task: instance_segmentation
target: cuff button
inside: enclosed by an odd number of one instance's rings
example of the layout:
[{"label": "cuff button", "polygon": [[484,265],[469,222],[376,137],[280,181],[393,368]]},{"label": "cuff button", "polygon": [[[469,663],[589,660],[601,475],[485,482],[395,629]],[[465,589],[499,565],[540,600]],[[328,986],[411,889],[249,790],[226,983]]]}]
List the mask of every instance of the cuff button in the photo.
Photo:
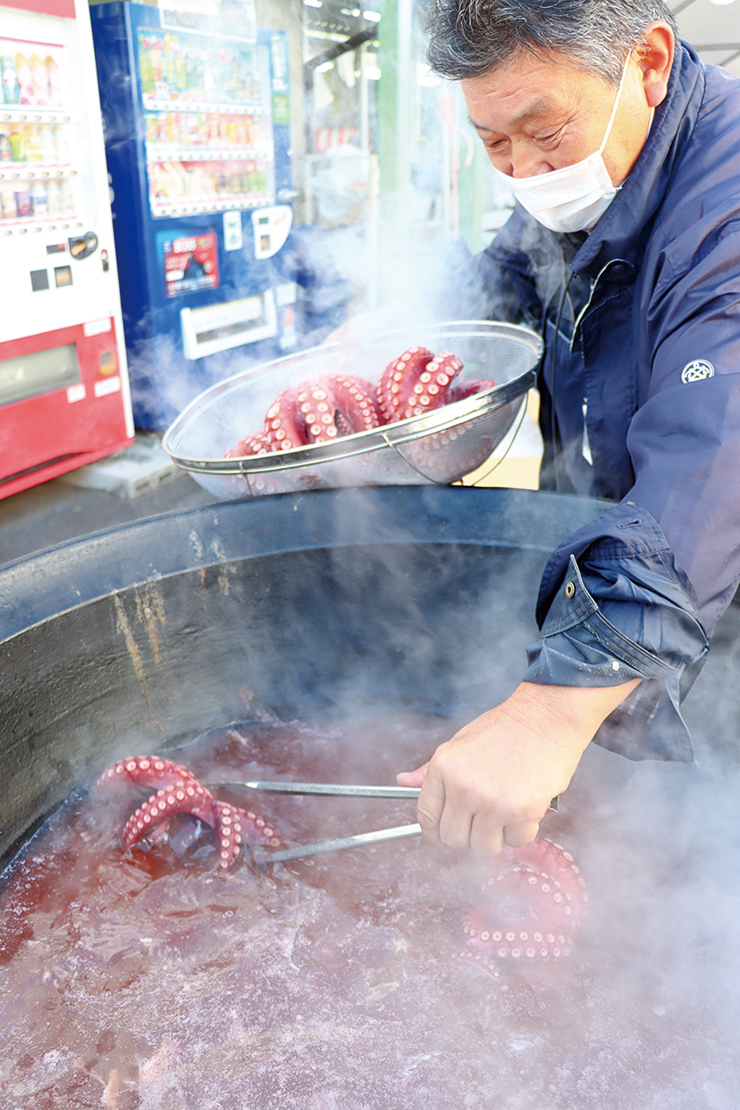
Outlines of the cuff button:
[{"label": "cuff button", "polygon": [[576,591],[575,589],[575,585],[573,581],[568,581],[565,587],[565,594],[566,598],[571,599],[574,597]]}]

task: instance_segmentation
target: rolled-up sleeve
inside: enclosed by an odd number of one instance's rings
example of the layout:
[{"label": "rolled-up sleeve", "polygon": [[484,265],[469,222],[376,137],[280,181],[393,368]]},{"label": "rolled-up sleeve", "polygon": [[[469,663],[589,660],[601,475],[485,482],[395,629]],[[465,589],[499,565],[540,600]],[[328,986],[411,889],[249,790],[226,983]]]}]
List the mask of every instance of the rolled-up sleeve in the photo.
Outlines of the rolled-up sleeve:
[{"label": "rolled-up sleeve", "polygon": [[544,573],[538,601],[539,640],[528,648],[529,664],[524,681],[551,685],[604,687],[624,684],[635,677],[643,680],[640,686],[607,721],[595,738],[598,743],[630,758],[693,760],[693,746],[680,712],[680,702],[708,653],[708,639],[699,619],[691,585],[677,567],[662,529],[647,511],[629,503],[616,507],[572,536],[553,553]]}]

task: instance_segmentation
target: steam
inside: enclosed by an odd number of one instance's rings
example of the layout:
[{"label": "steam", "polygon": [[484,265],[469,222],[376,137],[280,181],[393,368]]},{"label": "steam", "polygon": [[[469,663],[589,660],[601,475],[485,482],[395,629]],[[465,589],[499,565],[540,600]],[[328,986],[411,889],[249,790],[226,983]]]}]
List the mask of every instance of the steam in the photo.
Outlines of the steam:
[{"label": "steam", "polygon": [[[573,854],[588,883],[591,909],[567,962],[507,966],[499,979],[447,957],[464,945],[463,915],[482,895],[484,865],[416,843],[317,864],[313,872],[266,882],[244,869],[220,885],[198,869],[214,851],[206,844],[171,868],[122,867],[110,807],[91,807],[75,818],[74,844],[105,836],[111,896],[104,906],[61,868],[49,870],[55,915],[68,914],[70,935],[86,936],[65,964],[39,931],[25,955],[37,975],[23,999],[7,1001],[5,1071],[23,1094],[41,1090],[59,1073],[72,1082],[78,1057],[61,1045],[30,1062],[21,1032],[50,997],[74,1008],[95,989],[106,999],[106,1019],[120,1035],[127,1066],[118,1077],[152,1110],[196,1085],[200,1104],[248,1097],[259,1106],[268,1087],[286,1107],[346,1105],[421,1110],[435,1104],[527,1110],[564,1106],[587,1110],[735,1108],[738,1079],[734,1037],[739,1015],[740,834],[736,818],[740,768],[736,754],[738,653],[732,615],[717,630],[716,653],[695,685],[686,709],[699,746],[697,766],[629,762],[592,745],[556,813],[547,815],[541,830]],[[256,594],[281,598],[276,619],[260,634],[252,628],[238,645],[241,668],[258,696],[285,688],[269,668],[297,666],[287,642],[307,645],[298,683],[307,693],[295,737],[275,746],[273,770],[307,778],[309,768],[347,781],[364,772],[391,780],[412,753],[420,762],[464,721],[503,698],[520,677],[527,643],[534,637],[533,593],[545,555],[528,549],[463,547],[449,560],[439,539],[449,523],[429,512],[429,547],[387,543],[386,521],[357,493],[326,528],[325,545],[296,558],[289,575],[280,555],[265,561]],[[355,814],[324,805],[314,811],[291,802],[279,815],[291,840],[360,831]],[[230,603],[245,612],[258,580],[224,565]],[[113,1092],[113,1053],[87,1047],[81,1057]],[[245,728],[237,751],[261,778],[260,746]],[[253,953],[245,991],[222,955]],[[401,824],[404,814],[362,813],[364,827]],[[225,634],[217,666],[234,666],[233,637]],[[160,993],[134,979],[142,947],[140,975],[157,977]],[[18,928],[9,936],[20,954],[27,942]],[[428,927],[449,920],[430,947]],[[113,908],[127,919],[125,930],[113,921]],[[206,760],[207,739],[192,758]]]}]

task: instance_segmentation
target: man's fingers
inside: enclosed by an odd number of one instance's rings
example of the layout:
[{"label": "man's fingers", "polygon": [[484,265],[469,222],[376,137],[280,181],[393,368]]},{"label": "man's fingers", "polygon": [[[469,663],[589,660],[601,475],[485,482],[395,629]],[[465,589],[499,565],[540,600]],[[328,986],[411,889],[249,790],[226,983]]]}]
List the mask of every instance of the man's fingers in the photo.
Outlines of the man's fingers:
[{"label": "man's fingers", "polygon": [[523,847],[532,842],[539,834],[539,822],[533,821],[528,821],[515,824],[507,825],[503,831],[505,843],[512,848]]},{"label": "man's fingers", "polygon": [[428,766],[428,762],[413,771],[399,773],[396,777],[397,784],[401,786],[417,788],[421,787],[425,778]]},{"label": "man's fingers", "polygon": [[470,834],[470,847],[476,854],[487,857],[491,857],[500,854],[505,844],[503,826],[499,817],[490,810],[483,809],[473,819]]},{"label": "man's fingers", "polygon": [[427,764],[419,798],[417,805],[417,819],[428,842],[437,847],[441,846],[443,842],[440,837],[439,828],[440,821],[445,807],[445,790],[443,778],[435,769],[434,765]]},{"label": "man's fingers", "polygon": [[471,844],[472,815],[466,807],[446,804],[442,812],[439,823],[439,838],[444,845],[453,849],[462,850],[469,848]]}]

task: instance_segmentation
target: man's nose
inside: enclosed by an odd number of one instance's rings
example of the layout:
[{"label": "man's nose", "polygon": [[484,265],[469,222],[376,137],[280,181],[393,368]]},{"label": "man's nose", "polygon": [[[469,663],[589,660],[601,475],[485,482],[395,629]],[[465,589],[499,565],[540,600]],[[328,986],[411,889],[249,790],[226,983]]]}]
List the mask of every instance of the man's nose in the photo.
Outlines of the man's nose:
[{"label": "man's nose", "polygon": [[511,166],[508,172],[514,178],[527,178],[547,173],[553,169],[552,165],[537,151],[512,153]]},{"label": "man's nose", "polygon": [[531,177],[548,172],[553,168],[542,151],[532,144],[527,142],[518,142],[514,141],[511,146],[510,153],[510,167],[507,172],[514,178],[524,178]]}]

